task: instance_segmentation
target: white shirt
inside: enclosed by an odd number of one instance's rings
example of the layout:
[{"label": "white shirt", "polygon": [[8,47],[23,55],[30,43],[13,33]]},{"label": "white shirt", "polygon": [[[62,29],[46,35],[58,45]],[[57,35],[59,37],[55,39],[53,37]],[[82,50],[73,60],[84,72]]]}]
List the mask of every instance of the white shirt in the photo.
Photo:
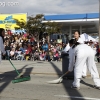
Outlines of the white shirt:
[{"label": "white shirt", "polygon": [[65,52],[69,51],[70,47],[69,44],[69,42],[65,48],[64,48],[63,52]]},{"label": "white shirt", "polygon": [[77,42],[84,44],[84,40],[83,42],[82,38],[79,38]]}]

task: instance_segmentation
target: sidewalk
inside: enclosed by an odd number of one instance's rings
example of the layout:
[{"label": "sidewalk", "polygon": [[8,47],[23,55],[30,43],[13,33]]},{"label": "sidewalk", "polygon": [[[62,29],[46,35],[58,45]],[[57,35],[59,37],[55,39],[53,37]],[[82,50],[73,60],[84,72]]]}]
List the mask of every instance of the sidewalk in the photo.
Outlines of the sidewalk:
[{"label": "sidewalk", "polygon": [[[12,62],[14,65],[19,71],[19,72],[23,73],[34,74],[39,74],[54,75],[61,75],[62,73],[62,62],[60,62],[62,61],[58,62],[54,61],[56,62],[52,61],[54,62],[40,61],[16,61],[12,60]],[[4,60],[6,61],[2,61],[2,63],[0,65],[0,73],[11,74],[16,74],[15,70],[14,69],[10,63],[8,62],[10,61]],[[96,63],[99,74],[100,72],[100,63]],[[89,72],[88,75],[89,76],[90,76]]]}]

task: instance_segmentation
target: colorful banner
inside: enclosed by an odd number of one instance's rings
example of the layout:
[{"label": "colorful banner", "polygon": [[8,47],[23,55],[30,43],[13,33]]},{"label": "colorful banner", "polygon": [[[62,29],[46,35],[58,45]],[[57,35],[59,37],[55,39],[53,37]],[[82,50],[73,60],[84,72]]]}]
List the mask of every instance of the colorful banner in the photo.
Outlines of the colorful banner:
[{"label": "colorful banner", "polygon": [[26,24],[27,20],[27,13],[23,13],[21,14],[0,14],[0,28],[2,28],[10,30],[16,29],[14,28],[19,26],[16,25],[16,23],[15,19],[16,19],[20,21],[24,21]]}]

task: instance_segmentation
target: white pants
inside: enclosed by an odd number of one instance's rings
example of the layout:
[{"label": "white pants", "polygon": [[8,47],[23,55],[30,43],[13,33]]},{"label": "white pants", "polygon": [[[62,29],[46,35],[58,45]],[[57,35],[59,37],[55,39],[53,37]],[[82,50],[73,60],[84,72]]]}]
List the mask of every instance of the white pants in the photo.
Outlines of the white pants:
[{"label": "white pants", "polygon": [[87,66],[85,62],[85,65],[83,67],[82,76],[87,76]]},{"label": "white pants", "polygon": [[91,76],[93,79],[95,85],[99,87],[100,87],[100,84],[99,73],[98,73],[96,65],[94,61],[94,56],[92,52],[88,50],[87,52],[81,52],[85,54],[83,54],[84,56],[83,57],[81,56],[77,57],[74,70],[74,79],[73,86],[76,87],[80,87],[80,80],[82,76],[82,72],[84,68],[83,66],[85,66],[85,63],[88,69],[91,74]]},{"label": "white pants", "polygon": [[[85,65],[83,67],[82,76],[87,76],[87,66],[85,62]],[[95,59],[96,51],[97,50],[93,49],[94,53],[94,61],[97,61]]]}]

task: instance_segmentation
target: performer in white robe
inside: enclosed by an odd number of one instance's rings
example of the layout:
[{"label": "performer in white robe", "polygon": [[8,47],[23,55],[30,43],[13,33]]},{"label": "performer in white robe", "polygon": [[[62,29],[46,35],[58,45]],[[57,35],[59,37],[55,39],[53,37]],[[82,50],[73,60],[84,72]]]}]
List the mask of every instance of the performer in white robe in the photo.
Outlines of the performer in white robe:
[{"label": "performer in white robe", "polygon": [[[83,40],[80,36],[80,32],[79,31],[75,31],[74,33],[74,37],[77,43],[78,42],[82,44],[84,44],[84,41]],[[82,72],[82,76],[84,79],[87,75],[87,67],[85,63],[83,67],[84,68]]]},{"label": "performer in white robe", "polygon": [[74,48],[72,50],[72,56],[71,54],[70,59],[71,63],[69,65],[69,69],[67,69],[71,72],[73,69],[74,66],[74,79],[73,86],[74,88],[78,88],[79,90],[80,86],[80,80],[82,76],[82,72],[84,68],[85,67],[83,67],[86,62],[86,64],[87,66],[90,73],[91,73],[91,77],[93,78],[94,83],[96,87],[100,87],[100,84],[99,73],[98,73],[96,65],[94,61],[94,53],[92,49],[92,48],[85,44],[80,44],[78,45]]}]

